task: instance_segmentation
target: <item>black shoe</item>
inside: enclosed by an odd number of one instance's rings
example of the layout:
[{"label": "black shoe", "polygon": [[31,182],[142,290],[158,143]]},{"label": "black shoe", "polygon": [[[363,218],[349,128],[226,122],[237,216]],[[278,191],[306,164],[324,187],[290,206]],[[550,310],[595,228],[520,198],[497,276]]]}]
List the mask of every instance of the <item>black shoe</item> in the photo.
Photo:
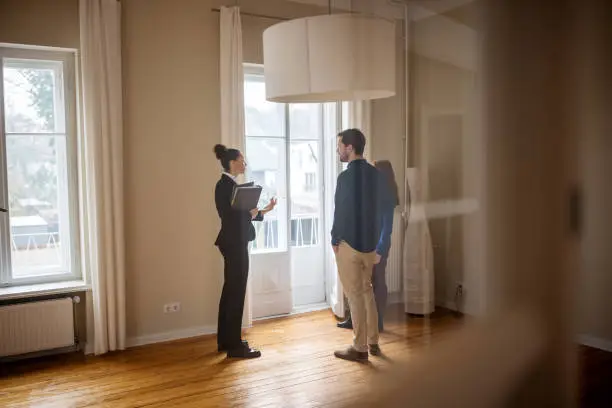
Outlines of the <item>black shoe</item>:
[{"label": "black shoe", "polygon": [[[228,351],[228,348],[224,345],[218,345],[218,352],[224,352]],[[243,346],[248,348],[249,346],[248,342],[245,340],[243,340],[241,341]]]},{"label": "black shoe", "polygon": [[252,359],[261,357],[261,353],[259,350],[253,349],[249,347],[243,347],[227,351],[227,358],[231,358]]},{"label": "black shoe", "polygon": [[336,351],[334,354],[337,358],[349,361],[364,362],[368,361],[368,352],[358,352],[354,347],[349,347],[348,349],[340,351]]},{"label": "black shoe", "polygon": [[369,351],[372,356],[380,356],[382,353],[380,346],[377,344],[373,344],[369,345]]},{"label": "black shoe", "polygon": [[346,321],[338,323],[337,326],[339,328],[349,329],[353,329],[352,321],[351,319],[347,319]]}]

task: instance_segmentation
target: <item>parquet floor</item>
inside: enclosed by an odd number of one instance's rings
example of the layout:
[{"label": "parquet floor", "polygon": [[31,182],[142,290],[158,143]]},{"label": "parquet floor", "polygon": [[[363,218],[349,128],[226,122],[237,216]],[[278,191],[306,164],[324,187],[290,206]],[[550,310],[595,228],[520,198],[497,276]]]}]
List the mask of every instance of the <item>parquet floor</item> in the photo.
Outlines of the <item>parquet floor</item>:
[{"label": "parquet floor", "polygon": [[[345,407],[369,391],[370,381],[375,375],[398,361],[409,359],[429,344],[435,343],[462,325],[463,320],[447,312],[437,312],[426,326],[424,319],[407,318],[400,310],[391,310],[387,329],[380,340],[385,356],[371,359],[369,365],[339,361],[332,356],[333,350],[351,343],[351,332],[335,328],[336,321],[329,311],[259,322],[247,333],[248,340],[262,350],[263,358],[250,361],[231,361],[216,352],[216,339],[211,336],[141,347],[99,357],[86,357],[76,354],[12,363],[0,367],[0,407],[107,407],[111,408],[138,407],[156,408],[167,407],[247,407],[252,408],[275,407]],[[612,354],[580,346],[581,366],[581,407],[612,407]]]},{"label": "parquet floor", "polygon": [[262,359],[247,361],[231,361],[216,352],[216,339],[210,336],[141,347],[100,357],[62,356],[11,364],[0,369],[0,407],[145,407],[149,408],[170,407],[284,407],[335,407],[349,402],[368,390],[369,378],[400,359],[408,359],[422,348],[460,326],[463,321],[449,313],[437,313],[426,326],[423,319],[408,318],[398,310],[390,318],[381,340],[384,356],[363,364],[341,361],[333,358],[333,350],[349,345],[352,338],[351,331],[335,328],[336,319],[327,311],[259,322],[247,333],[248,341],[262,350]]}]

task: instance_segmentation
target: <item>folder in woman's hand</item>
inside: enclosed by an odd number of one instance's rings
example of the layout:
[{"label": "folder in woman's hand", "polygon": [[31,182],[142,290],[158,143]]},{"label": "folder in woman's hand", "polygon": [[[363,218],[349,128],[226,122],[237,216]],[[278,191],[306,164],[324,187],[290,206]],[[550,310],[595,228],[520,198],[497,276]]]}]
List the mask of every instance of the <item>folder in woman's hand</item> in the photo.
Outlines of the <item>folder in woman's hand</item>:
[{"label": "folder in woman's hand", "polygon": [[235,209],[249,211],[256,208],[260,198],[262,190],[262,186],[250,185],[235,186],[231,206]]},{"label": "folder in woman's hand", "polygon": [[236,184],[234,187],[232,194],[231,202],[233,203],[236,193],[238,187],[250,187],[254,186],[254,182],[253,181],[242,184]]},{"label": "folder in woman's hand", "polygon": [[250,187],[254,186],[254,182],[251,182],[253,181],[242,184],[236,184],[234,187],[232,194],[231,202],[233,203],[236,194],[237,188],[238,187]]}]

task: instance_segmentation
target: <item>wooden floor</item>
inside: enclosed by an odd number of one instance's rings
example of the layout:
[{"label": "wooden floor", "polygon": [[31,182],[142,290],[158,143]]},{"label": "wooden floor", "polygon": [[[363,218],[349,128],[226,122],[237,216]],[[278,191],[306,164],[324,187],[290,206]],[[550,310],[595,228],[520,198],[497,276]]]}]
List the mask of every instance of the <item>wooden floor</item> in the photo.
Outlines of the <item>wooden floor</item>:
[{"label": "wooden floor", "polygon": [[15,363],[0,369],[0,407],[7,407],[190,407],[333,407],[356,398],[363,392],[367,392],[368,380],[379,371],[400,359],[410,358],[421,348],[461,326],[462,320],[448,313],[439,313],[430,320],[432,326],[426,327],[423,319],[409,319],[399,311],[393,314],[381,339],[384,357],[371,359],[370,364],[358,364],[334,359],[332,352],[351,343],[351,331],[335,328],[336,321],[330,312],[324,311],[288,318],[259,322],[247,333],[248,341],[262,350],[262,359],[247,361],[230,361],[216,351],[216,338],[206,337],[141,347],[101,357],[84,357],[66,356],[49,358],[39,361]]},{"label": "wooden floor", "polygon": [[[196,407],[200,408],[217,407],[328,407],[347,406],[368,390],[371,377],[400,360],[409,359],[426,347],[460,327],[464,321],[448,312],[436,312],[428,327],[422,319],[407,318],[400,310],[394,310],[381,341],[384,357],[371,359],[369,365],[339,361],[332,356],[333,350],[351,343],[351,332],[335,328],[336,319],[327,311],[257,323],[248,333],[248,340],[262,350],[263,358],[250,361],[230,361],[216,351],[216,338],[206,337],[141,347],[100,357],[84,357],[74,354],[0,365],[0,407]],[[581,347],[581,407],[612,407],[612,354]]]}]

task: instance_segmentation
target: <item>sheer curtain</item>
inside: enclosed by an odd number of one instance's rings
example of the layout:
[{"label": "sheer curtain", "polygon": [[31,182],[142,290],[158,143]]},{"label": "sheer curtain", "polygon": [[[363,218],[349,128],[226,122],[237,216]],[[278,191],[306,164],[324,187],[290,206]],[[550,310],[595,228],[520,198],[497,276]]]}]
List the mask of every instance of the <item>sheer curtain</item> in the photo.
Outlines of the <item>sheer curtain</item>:
[{"label": "sheer curtain", "polygon": [[[220,79],[221,101],[221,142],[228,147],[235,148],[244,152],[246,147],[245,136],[244,101],[244,81],[241,20],[239,7],[221,7],[220,12]],[[243,326],[251,326],[252,320],[251,285],[249,280],[245,302],[245,307],[243,321]]]},{"label": "sheer curtain", "polygon": [[93,297],[94,337],[94,353],[98,354],[124,349],[126,340],[123,197],[123,160],[121,54],[121,30],[120,3],[116,0],[80,0],[80,20],[83,102],[83,135],[80,145],[80,188],[83,234],[82,238],[83,256],[83,268],[91,277]]},{"label": "sheer curtain", "polygon": [[362,131],[366,138],[366,144],[364,153],[364,157],[371,162],[373,161],[371,154],[372,139],[373,135],[371,133],[371,101],[367,100],[361,101],[351,101],[347,103],[348,113],[348,128],[357,128]]}]

